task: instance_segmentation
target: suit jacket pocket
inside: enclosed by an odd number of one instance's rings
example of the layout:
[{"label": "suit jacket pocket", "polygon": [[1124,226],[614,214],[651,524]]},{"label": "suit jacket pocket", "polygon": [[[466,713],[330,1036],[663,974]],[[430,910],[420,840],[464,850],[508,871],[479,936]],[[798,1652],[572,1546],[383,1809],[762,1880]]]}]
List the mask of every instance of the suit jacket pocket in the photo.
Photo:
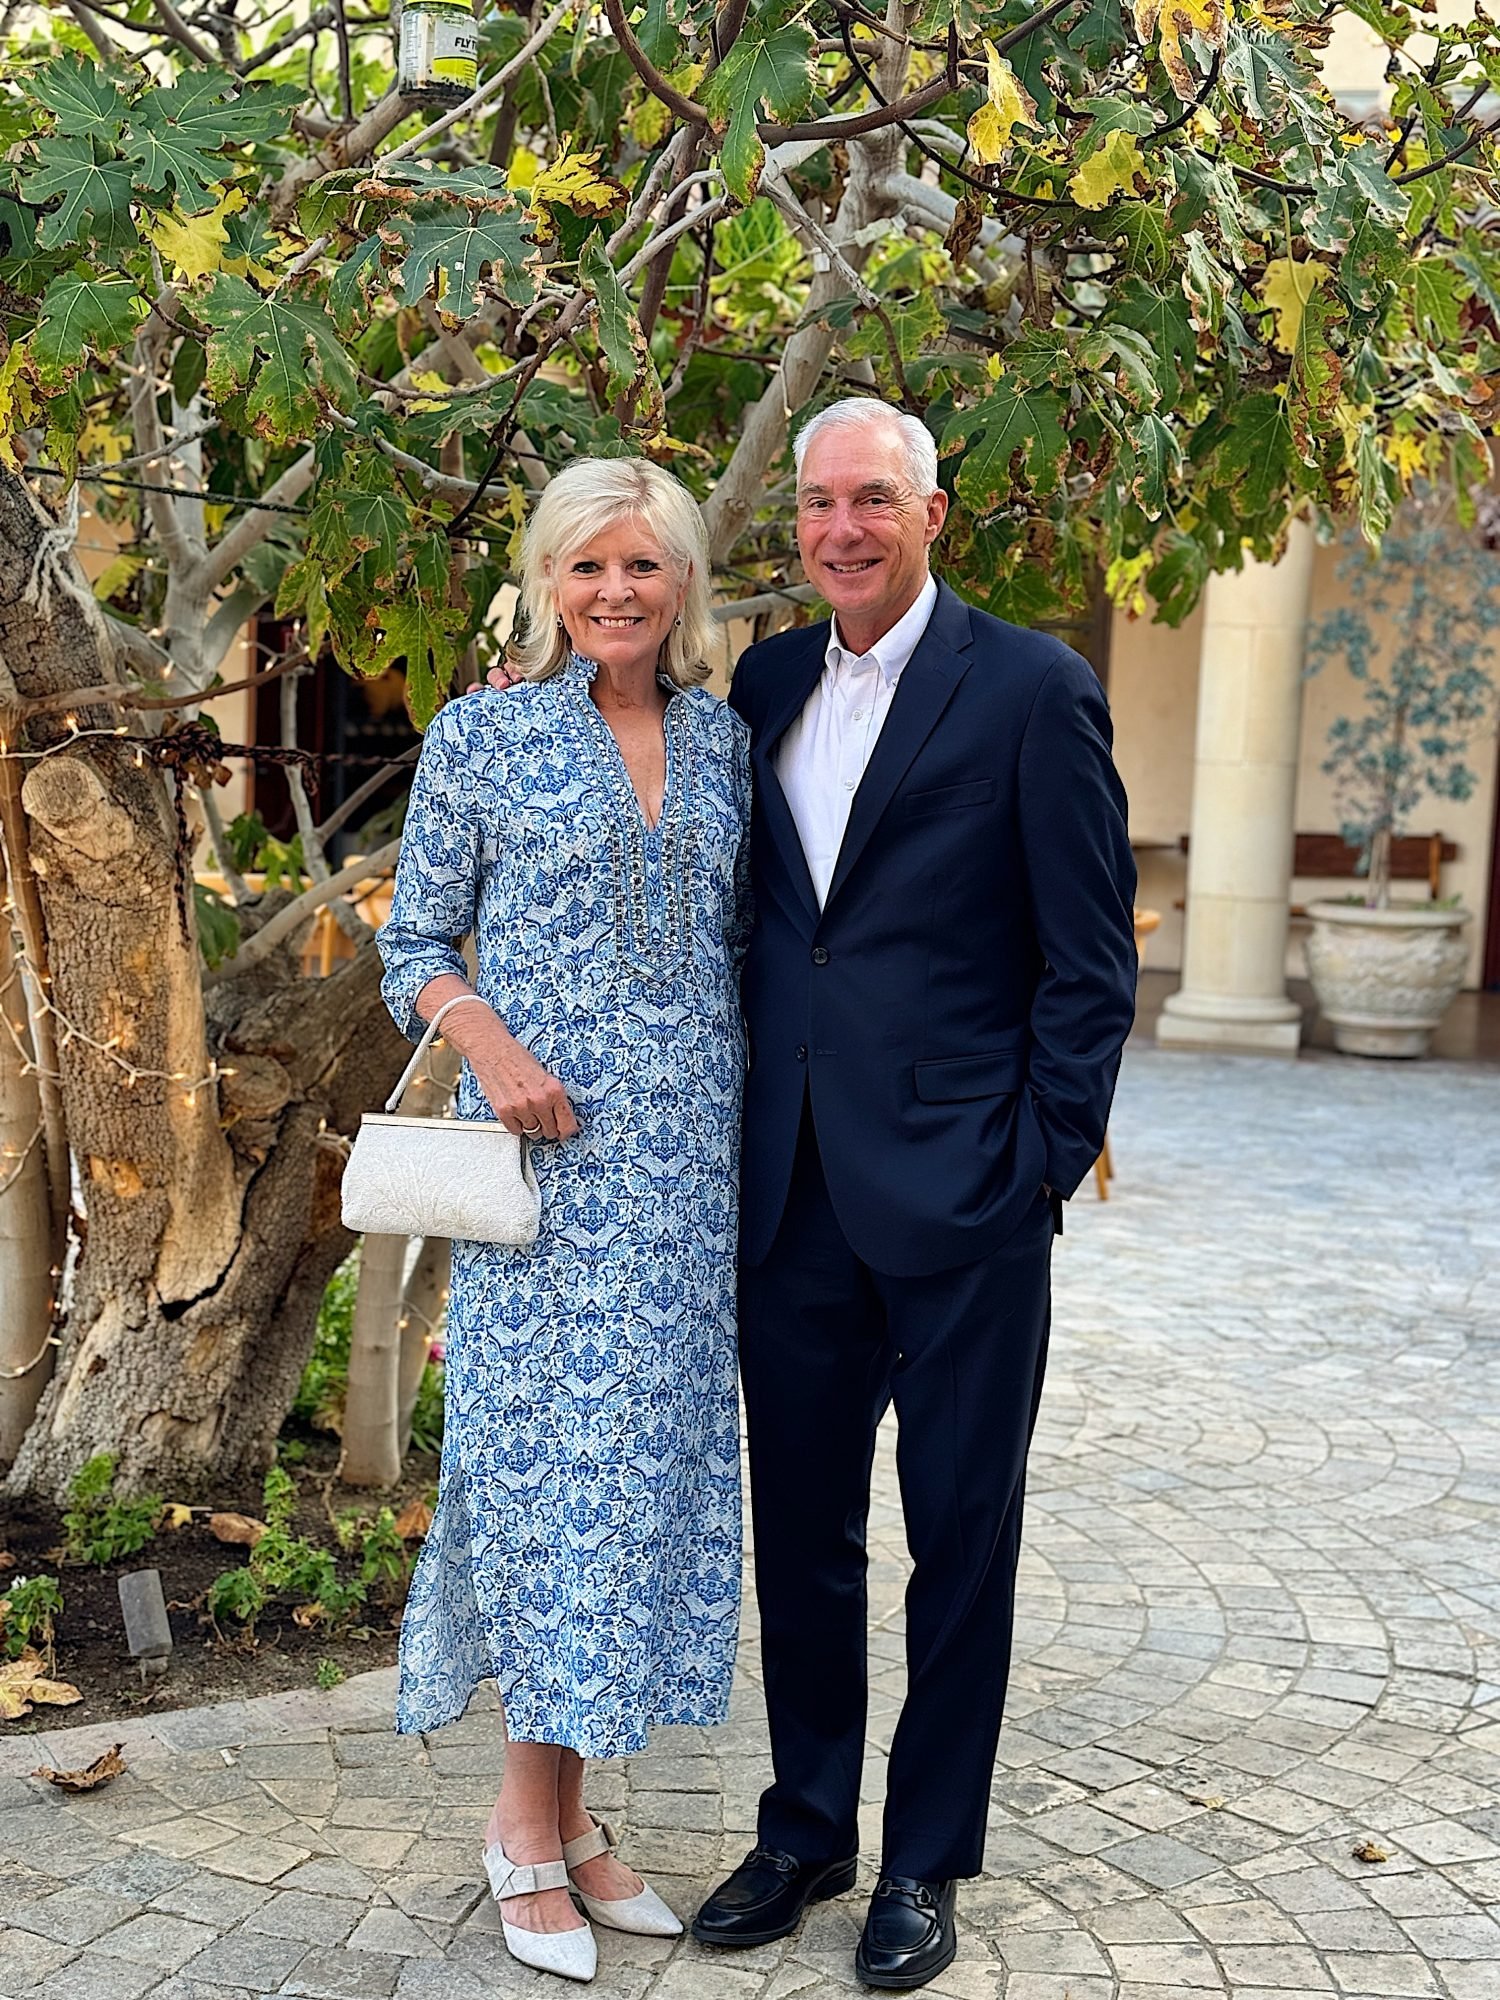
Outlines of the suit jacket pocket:
[{"label": "suit jacket pocket", "polygon": [[995,791],[994,779],[984,778],[908,793],[903,800],[904,812],[913,816],[988,803],[993,799]]},{"label": "suit jacket pocket", "polygon": [[1020,1089],[1024,1068],[1024,1052],[1018,1048],[983,1054],[918,1062],[913,1068],[917,1096],[925,1102],[948,1102],[1003,1095]]}]

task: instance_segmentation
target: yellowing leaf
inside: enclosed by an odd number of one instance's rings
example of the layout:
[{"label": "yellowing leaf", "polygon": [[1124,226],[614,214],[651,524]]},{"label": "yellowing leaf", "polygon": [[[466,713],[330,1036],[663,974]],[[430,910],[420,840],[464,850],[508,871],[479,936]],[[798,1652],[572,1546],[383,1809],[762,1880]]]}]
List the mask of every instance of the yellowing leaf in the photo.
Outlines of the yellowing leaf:
[{"label": "yellowing leaf", "polygon": [[18,340],[12,343],[0,367],[0,463],[12,471],[19,471],[20,464],[11,441],[16,432],[29,426],[38,415],[39,405],[30,380],[25,372],[28,355],[25,341]]},{"label": "yellowing leaf", "polygon": [[201,215],[182,216],[175,209],[144,218],[145,231],[160,253],[173,264],[179,274],[190,282],[213,274],[220,269],[229,238],[224,225],[226,216],[243,208],[247,197],[240,187],[229,187],[214,207]]},{"label": "yellowing leaf", "polygon": [[78,435],[77,443],[80,457],[89,464],[115,465],[124,458],[131,444],[130,434],[126,430],[116,428],[107,421],[91,416],[85,422]]},{"label": "yellowing leaf", "polygon": [[51,1680],[43,1674],[41,1658],[34,1649],[27,1647],[16,1660],[0,1662],[0,1720],[14,1720],[30,1712],[33,1704],[70,1705],[83,1700],[81,1692],[70,1684]]},{"label": "yellowing leaf", "polygon": [[1272,344],[1282,353],[1292,355],[1297,352],[1306,306],[1316,287],[1328,278],[1330,268],[1314,260],[1275,259],[1268,263],[1260,291],[1264,304],[1275,311],[1277,318]]},{"label": "yellowing leaf", "polygon": [[1224,50],[1230,16],[1230,0],[1134,0],[1133,13],[1138,35],[1146,42],[1160,25],[1160,55],[1179,99],[1191,103],[1198,95],[1198,85],[1183,53],[1182,36],[1196,34],[1212,51]]},{"label": "yellowing leaf", "polygon": [[1147,615],[1148,602],[1143,580],[1156,560],[1154,549],[1132,557],[1115,557],[1105,571],[1105,590],[1112,604],[1133,620]]},{"label": "yellowing leaf", "polygon": [[978,159],[985,164],[996,164],[1010,148],[1014,127],[1019,124],[1034,126],[1035,101],[1021,83],[1009,62],[1000,54],[989,39],[984,40],[987,69],[987,99],[968,122],[968,137]]},{"label": "yellowing leaf", "polygon": [[1134,135],[1117,128],[1108,134],[1103,146],[1090,156],[1070,179],[1069,190],[1074,201],[1082,208],[1096,210],[1106,208],[1117,194],[1132,192],[1136,175],[1145,172],[1145,163]]},{"label": "yellowing leaf", "polygon": [[531,184],[530,191],[533,210],[543,203],[555,204],[585,216],[601,216],[611,213],[628,199],[628,192],[619,182],[597,172],[600,151],[575,154],[566,153],[553,165],[540,168]]},{"label": "yellowing leaf", "polygon": [[409,378],[412,387],[429,392],[419,399],[413,399],[409,407],[414,412],[425,412],[438,411],[446,408],[451,399],[450,385],[434,370],[413,371]]},{"label": "yellowing leaf", "polygon": [[161,1526],[174,1531],[178,1530],[190,1524],[193,1512],[192,1506],[183,1503],[166,1503],[163,1508]]},{"label": "yellowing leaf", "polygon": [[102,603],[107,602],[127,587],[144,565],[144,558],[138,554],[123,552],[113,559],[95,580],[92,587],[95,599]]},{"label": "yellowing leaf", "polygon": [[525,147],[518,147],[507,170],[507,180],[512,189],[526,189],[532,186],[541,167],[540,159]]},{"label": "yellowing leaf", "polygon": [[1384,457],[1396,469],[1404,488],[1409,489],[1414,478],[1424,470],[1426,456],[1426,446],[1423,436],[1408,433],[1389,436],[1383,442]]}]

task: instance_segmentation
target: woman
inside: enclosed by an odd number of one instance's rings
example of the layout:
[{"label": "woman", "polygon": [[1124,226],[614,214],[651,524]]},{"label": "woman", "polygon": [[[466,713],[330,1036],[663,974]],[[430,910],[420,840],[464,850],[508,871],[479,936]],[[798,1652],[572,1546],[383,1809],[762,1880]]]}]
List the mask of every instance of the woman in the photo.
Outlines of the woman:
[{"label": "woman", "polygon": [[[679,1921],[616,1857],[583,1802],[583,1760],[642,1749],[649,1724],[713,1724],[725,1716],[737,1635],[740,1545],[733,1280],[743,1036],[735,980],[744,937],[748,762],[743,726],[701,683],[712,633],[706,541],[696,505],[675,478],[644,460],[576,462],[545,489],[525,536],[521,591],[526,631],[511,692],[449,703],[426,733],[405,827],[390,919],[380,933],[386,1004],[409,1037],[456,995],[442,1030],[465,1058],[456,1109],[528,1135],[542,1196],[541,1234],[529,1249],[455,1242],[446,1349],[446,1416],[438,1505],[411,1587],[401,1635],[397,1730],[431,1730],[461,1714],[478,1680],[493,1675],[503,1698],[509,1750],[483,1856],[514,1957],[581,1980],[594,1974],[595,1940],[566,1893],[570,1883],[595,1921],[629,1930],[676,1935]],[[474,988],[456,944],[472,932],[478,961]]]}]

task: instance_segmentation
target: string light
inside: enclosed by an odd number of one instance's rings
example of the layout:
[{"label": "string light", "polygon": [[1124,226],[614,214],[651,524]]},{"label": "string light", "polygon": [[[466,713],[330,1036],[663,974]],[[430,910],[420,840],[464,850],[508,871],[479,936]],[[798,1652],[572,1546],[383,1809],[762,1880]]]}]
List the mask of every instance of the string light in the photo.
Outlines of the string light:
[{"label": "string light", "polygon": [[[126,1037],[118,1031],[105,1040],[89,1034],[40,989],[42,979],[17,939],[15,961],[9,976],[0,988],[0,996],[7,991],[23,969],[32,977],[34,997],[41,1008],[58,1022],[62,1031],[59,1047],[64,1048],[75,1040],[106,1059],[121,1072],[125,1088],[132,1088],[143,1079],[185,1086],[183,1093],[187,1108],[195,1109],[197,1093],[236,1073],[233,1067],[222,1067],[212,1058],[206,1074],[193,1079],[185,1069],[171,1072],[132,1062],[118,1052]],[[26,1053],[24,1024],[12,1020],[7,1012],[0,1009],[0,1016],[19,1056],[21,1075],[43,1075],[43,1071]],[[48,1080],[61,1083],[61,1074],[48,1072]]]}]

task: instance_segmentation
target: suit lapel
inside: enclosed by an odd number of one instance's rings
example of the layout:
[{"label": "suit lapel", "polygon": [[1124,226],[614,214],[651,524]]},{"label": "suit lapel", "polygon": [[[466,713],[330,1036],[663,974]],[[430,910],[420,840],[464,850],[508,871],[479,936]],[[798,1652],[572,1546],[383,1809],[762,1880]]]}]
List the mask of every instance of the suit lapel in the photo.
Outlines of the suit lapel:
[{"label": "suit lapel", "polygon": [[900,677],[892,703],[855,797],[824,907],[831,905],[889,804],[905,773],[932,731],[970,665],[971,629],[966,605],[946,585],[940,584],[938,600],[924,633]]},{"label": "suit lapel", "polygon": [[815,925],[820,913],[797,826],[775,768],[774,754],[783,735],[801,712],[821,676],[825,660],[828,626],[826,621],[808,628],[808,645],[788,663],[781,685],[768,707],[766,720],[755,733],[752,750],[756,788],[765,814],[767,826],[791,885]]}]

